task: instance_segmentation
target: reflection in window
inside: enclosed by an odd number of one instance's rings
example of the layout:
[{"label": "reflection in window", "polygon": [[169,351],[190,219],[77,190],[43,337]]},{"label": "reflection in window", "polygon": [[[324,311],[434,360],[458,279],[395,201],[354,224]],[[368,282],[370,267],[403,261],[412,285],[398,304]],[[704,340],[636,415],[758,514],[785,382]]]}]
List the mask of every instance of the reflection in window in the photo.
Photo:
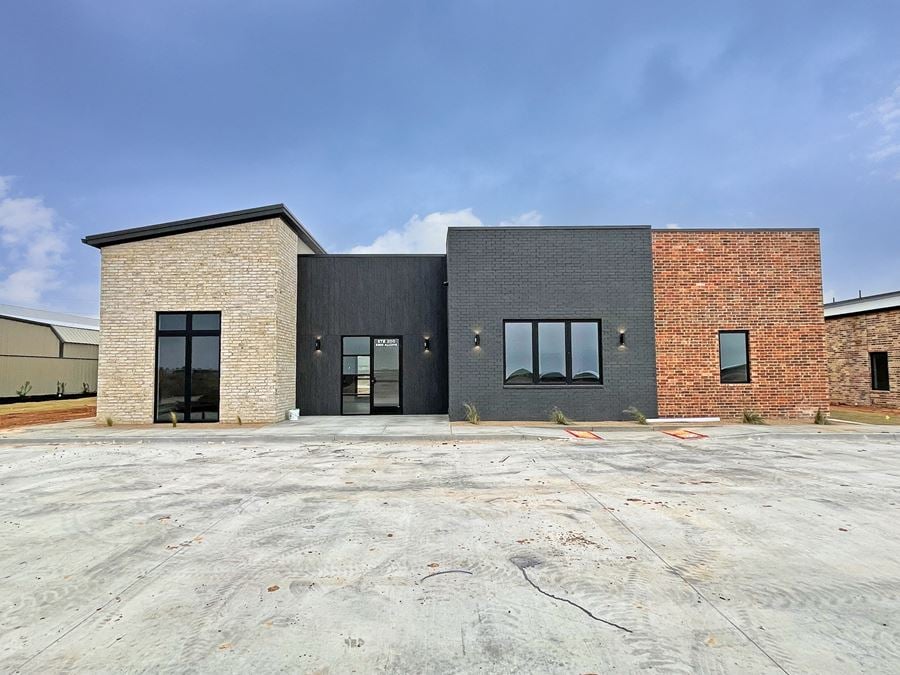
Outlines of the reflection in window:
[{"label": "reflection in window", "polygon": [[505,327],[505,383],[510,384],[531,384],[533,380],[532,331],[532,324],[528,322],[506,322]]},{"label": "reflection in window", "polygon": [[373,355],[372,368],[373,372],[372,387],[372,409],[400,409],[400,338],[373,338]]},{"label": "reflection in window", "polygon": [[186,374],[186,337],[180,336],[159,336],[157,340],[157,421],[169,421],[171,413],[175,413],[177,421],[184,421],[184,405]]},{"label": "reflection in window", "polygon": [[216,331],[220,330],[220,315],[217,313],[192,313],[191,327],[193,331],[204,330],[209,330]]},{"label": "reflection in window", "polygon": [[565,323],[560,322],[538,324],[539,383],[566,383]]},{"label": "reflection in window", "polygon": [[220,336],[192,336],[191,341],[191,390],[190,413],[192,421],[217,421],[219,408],[219,350]]},{"label": "reflection in window", "polygon": [[369,414],[371,389],[370,381],[370,355],[342,355],[342,375],[341,379],[342,395],[342,414]]},{"label": "reflection in window", "polygon": [[602,384],[600,321],[572,320],[568,321],[508,321],[504,323],[505,384]]},{"label": "reflection in window", "polygon": [[749,366],[749,335],[747,331],[720,331],[719,336],[720,368],[720,382],[725,383],[749,383],[750,379]]},{"label": "reflection in window", "polygon": [[157,318],[157,360],[155,421],[169,422],[173,413],[177,421],[199,421],[214,422],[219,420],[220,362],[220,313],[158,313]]},{"label": "reflection in window", "polygon": [[598,383],[600,378],[599,326],[597,322],[571,322],[571,337],[572,379],[573,383]]},{"label": "reflection in window", "polygon": [[183,313],[160,313],[158,316],[158,328],[160,331],[177,330],[186,330],[187,326],[187,315]]},{"label": "reflection in window", "polygon": [[366,336],[361,337],[358,336],[354,337],[343,337],[343,355],[370,355],[370,337]]},{"label": "reflection in window", "polygon": [[872,390],[881,391],[890,391],[888,360],[888,353],[883,351],[878,352],[870,352],[871,386]]}]

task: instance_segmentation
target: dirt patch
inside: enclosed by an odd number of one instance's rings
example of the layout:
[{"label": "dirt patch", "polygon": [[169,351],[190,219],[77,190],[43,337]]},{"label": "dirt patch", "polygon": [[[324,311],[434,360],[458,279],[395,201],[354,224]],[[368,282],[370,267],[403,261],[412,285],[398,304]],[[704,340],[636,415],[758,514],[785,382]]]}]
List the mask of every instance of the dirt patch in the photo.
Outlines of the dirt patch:
[{"label": "dirt patch", "polygon": [[830,418],[834,421],[847,420],[853,422],[858,422],[872,424],[882,424],[895,425],[900,424],[900,409],[871,406],[842,406],[832,405],[830,409]]},{"label": "dirt patch", "polygon": [[96,415],[96,404],[92,402],[87,404],[83,401],[78,401],[79,405],[75,406],[70,405],[54,407],[44,404],[33,404],[43,409],[29,410],[22,405],[16,412],[4,413],[0,408],[0,429],[52,423],[78,419],[91,418]]}]

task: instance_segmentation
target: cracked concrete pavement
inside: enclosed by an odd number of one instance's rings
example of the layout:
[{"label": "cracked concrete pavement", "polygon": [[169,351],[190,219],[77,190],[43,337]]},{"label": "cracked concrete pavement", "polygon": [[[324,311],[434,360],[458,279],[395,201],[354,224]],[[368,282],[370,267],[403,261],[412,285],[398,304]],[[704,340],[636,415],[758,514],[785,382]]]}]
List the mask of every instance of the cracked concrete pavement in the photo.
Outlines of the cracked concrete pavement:
[{"label": "cracked concrete pavement", "polygon": [[110,671],[491,672],[633,672],[647,668],[669,672],[897,672],[900,663],[900,445],[895,436],[823,434],[816,438],[768,433],[687,441],[666,437],[584,441],[569,440],[317,442],[303,438],[153,441],[127,439],[43,444],[38,438],[0,446],[0,668],[4,672]]}]

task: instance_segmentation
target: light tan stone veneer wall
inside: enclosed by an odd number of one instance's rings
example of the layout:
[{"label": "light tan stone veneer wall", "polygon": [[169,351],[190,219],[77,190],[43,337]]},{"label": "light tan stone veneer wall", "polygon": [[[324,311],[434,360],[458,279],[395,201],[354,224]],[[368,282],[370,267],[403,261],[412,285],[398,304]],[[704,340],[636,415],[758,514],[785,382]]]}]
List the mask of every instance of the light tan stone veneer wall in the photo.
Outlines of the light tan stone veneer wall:
[{"label": "light tan stone veneer wall", "polygon": [[268,422],[281,420],[295,403],[297,236],[281,219],[270,219],[109,246],[102,249],[101,276],[101,328],[98,381],[98,422],[110,417],[117,423],[148,423],[154,420],[155,317],[158,311],[221,311],[221,356],[220,421]]}]

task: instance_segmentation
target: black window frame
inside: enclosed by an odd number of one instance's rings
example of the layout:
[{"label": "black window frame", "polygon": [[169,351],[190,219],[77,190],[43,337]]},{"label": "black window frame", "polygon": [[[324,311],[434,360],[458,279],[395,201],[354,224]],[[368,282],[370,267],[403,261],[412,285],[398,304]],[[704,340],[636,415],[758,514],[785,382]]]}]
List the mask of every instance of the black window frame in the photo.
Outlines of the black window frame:
[{"label": "black window frame", "polygon": [[[749,330],[743,329],[731,329],[727,330],[719,330],[717,335],[718,339],[717,345],[719,356],[719,370],[720,384],[735,385],[750,384],[752,381],[751,356]],[[723,334],[743,334],[745,347],[746,359],[746,379],[739,381],[727,381],[723,379],[722,348],[721,338]]]},{"label": "black window frame", "polygon": [[[604,385],[602,319],[585,319],[544,318],[540,319],[505,319],[502,324],[503,344],[503,387],[565,387],[569,386],[582,387],[598,387]],[[538,327],[541,323],[564,323],[565,381],[541,382],[539,368],[539,350]],[[507,324],[531,324],[531,332],[532,383],[508,383],[507,378],[506,328]],[[596,324],[597,328],[598,380],[573,380],[572,367],[572,356],[571,327],[572,323],[581,323]]]},{"label": "black window frame", "polygon": [[[890,378],[889,355],[887,351],[869,351],[870,377],[870,382],[872,391],[890,391]],[[876,358],[883,359],[883,382],[879,382],[878,371],[881,365],[880,363],[877,369],[876,364]],[[877,386],[882,383],[885,386]]]},{"label": "black window frame", "polygon": [[[192,341],[193,337],[207,336],[219,338],[219,405],[216,422],[221,422],[221,352],[222,348],[221,335],[222,322],[221,311],[207,310],[195,311],[160,311],[155,314],[155,332],[154,349],[155,353],[154,372],[154,392],[153,419],[154,423],[168,423],[169,420],[158,420],[159,370],[159,337],[185,337],[185,405],[184,418],[178,423],[214,423],[208,420],[191,420]],[[219,329],[193,329],[193,318],[194,314],[216,314],[219,319]],[[169,315],[185,315],[185,329],[160,329],[160,317]]]}]

